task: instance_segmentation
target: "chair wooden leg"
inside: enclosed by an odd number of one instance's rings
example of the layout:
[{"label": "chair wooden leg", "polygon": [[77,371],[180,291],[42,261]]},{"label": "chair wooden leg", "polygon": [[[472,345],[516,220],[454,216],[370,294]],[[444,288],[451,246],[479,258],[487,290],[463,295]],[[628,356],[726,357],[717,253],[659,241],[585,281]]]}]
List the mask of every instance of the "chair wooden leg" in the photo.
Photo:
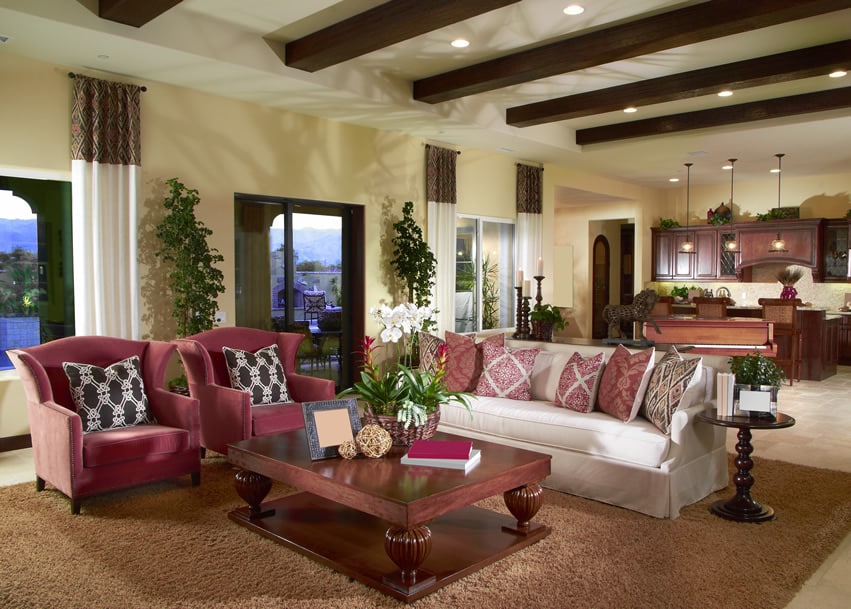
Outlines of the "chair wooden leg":
[{"label": "chair wooden leg", "polygon": [[200,458],[203,459],[205,458],[206,454],[206,448],[204,447],[200,447]]},{"label": "chair wooden leg", "polygon": [[39,492],[43,491],[45,487],[45,481],[41,478],[37,476],[36,478],[35,485],[36,491]]},{"label": "chair wooden leg", "polygon": [[201,477],[201,473],[199,472],[192,472],[191,475],[192,486],[198,486],[200,485]]},{"label": "chair wooden leg", "polygon": [[71,498],[71,515],[80,515],[81,502],[79,499]]}]

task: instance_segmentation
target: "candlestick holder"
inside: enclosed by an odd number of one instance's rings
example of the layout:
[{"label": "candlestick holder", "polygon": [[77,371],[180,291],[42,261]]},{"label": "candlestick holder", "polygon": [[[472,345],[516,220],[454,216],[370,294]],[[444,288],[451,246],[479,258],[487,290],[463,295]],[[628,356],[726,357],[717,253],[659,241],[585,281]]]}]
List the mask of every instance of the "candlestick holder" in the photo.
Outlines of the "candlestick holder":
[{"label": "candlestick holder", "polygon": [[536,308],[540,306],[542,302],[542,280],[546,277],[542,275],[535,275],[534,278],[537,283],[537,290],[535,299],[536,301]]},{"label": "candlestick holder", "polygon": [[515,325],[515,331],[512,336],[512,337],[520,340],[523,326],[522,307],[522,286],[515,286],[516,296]]},{"label": "candlestick holder", "polygon": [[530,303],[531,297],[527,296],[522,296],[521,317],[521,321],[520,332],[518,338],[522,340],[527,340],[531,338],[531,332],[529,316],[530,312]]}]

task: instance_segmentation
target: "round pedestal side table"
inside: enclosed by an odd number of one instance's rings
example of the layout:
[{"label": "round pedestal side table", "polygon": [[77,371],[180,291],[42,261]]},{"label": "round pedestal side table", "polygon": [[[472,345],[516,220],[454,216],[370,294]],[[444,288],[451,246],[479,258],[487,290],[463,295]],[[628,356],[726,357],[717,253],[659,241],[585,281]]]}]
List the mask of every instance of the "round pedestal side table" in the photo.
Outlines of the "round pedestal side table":
[{"label": "round pedestal side table", "polygon": [[714,501],[710,507],[711,512],[725,519],[741,522],[762,522],[775,519],[775,511],[770,506],[758,503],[751,495],[750,490],[754,483],[754,479],[751,473],[754,464],[751,458],[753,447],[751,443],[753,429],[780,429],[790,427],[796,423],[794,418],[779,412],[775,417],[759,416],[719,416],[714,408],[697,414],[697,419],[713,425],[738,429],[736,449],[737,455],[735,462],[737,470],[733,478],[736,488],[736,494],[729,499]]}]

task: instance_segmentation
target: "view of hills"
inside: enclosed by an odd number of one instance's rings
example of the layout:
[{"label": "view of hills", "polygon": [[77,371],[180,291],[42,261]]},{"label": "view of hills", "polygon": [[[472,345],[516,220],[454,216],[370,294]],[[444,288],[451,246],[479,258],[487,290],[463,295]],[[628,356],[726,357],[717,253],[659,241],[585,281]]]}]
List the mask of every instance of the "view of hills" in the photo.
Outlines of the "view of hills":
[{"label": "view of hills", "polygon": [[36,254],[38,250],[37,219],[0,219],[0,250],[9,252],[18,247]]},{"label": "view of hills", "polygon": [[[332,229],[304,228],[294,231],[294,250],[297,255],[297,260],[301,262],[311,260],[317,260],[328,266],[339,266],[342,259],[342,249],[340,229]],[[270,228],[270,251],[275,251],[280,248],[284,241],[284,229]]]}]

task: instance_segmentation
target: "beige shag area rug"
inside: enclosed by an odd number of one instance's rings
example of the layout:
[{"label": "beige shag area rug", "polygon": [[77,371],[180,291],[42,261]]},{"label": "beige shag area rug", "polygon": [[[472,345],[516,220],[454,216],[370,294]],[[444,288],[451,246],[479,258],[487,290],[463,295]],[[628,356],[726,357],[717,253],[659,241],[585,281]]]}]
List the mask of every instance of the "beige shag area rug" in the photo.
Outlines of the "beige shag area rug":
[{"label": "beige shag area rug", "polygon": [[[778,520],[762,524],[741,524],[723,520],[707,512],[710,501],[732,495],[732,486],[684,510],[677,520],[660,520],[612,506],[547,490],[544,506],[535,519],[552,527],[552,534],[540,542],[411,604],[415,608],[560,609],[782,609],[851,529],[851,474],[755,458],[753,496],[777,509]],[[233,468],[220,456],[204,459],[201,487],[192,487],[187,479],[158,483],[85,500],[81,516],[71,516],[67,499],[53,489],[36,494],[33,483],[0,488],[0,608],[155,609],[283,608],[350,609],[400,607],[405,605],[229,521],[226,513],[241,504],[232,487]],[[477,505],[507,513],[500,496]],[[269,499],[294,491],[276,483]]]}]

